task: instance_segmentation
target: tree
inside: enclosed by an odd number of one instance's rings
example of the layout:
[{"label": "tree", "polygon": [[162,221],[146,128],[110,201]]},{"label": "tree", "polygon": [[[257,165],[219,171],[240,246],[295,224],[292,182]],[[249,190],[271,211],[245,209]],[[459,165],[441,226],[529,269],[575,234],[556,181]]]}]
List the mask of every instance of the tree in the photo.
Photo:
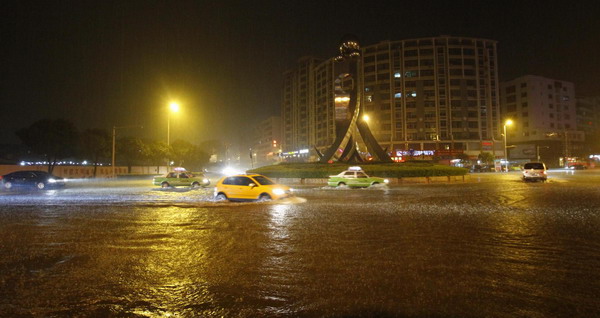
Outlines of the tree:
[{"label": "tree", "polygon": [[81,134],[80,145],[81,155],[85,157],[82,159],[89,159],[94,165],[93,176],[95,179],[97,171],[97,167],[101,159],[109,158],[111,156],[112,144],[111,136],[108,131],[101,129],[87,129]]},{"label": "tree", "polygon": [[190,143],[186,141],[180,140],[176,140],[172,145],[172,157],[175,162],[177,166],[183,166],[185,165],[187,169],[195,171],[200,169],[209,161],[210,155],[202,150],[197,146]]},{"label": "tree", "polygon": [[29,127],[18,130],[16,134],[26,146],[30,148],[32,152],[43,155],[48,163],[48,172],[52,173],[57,162],[68,157],[75,155],[77,150],[79,134],[76,127],[69,121],[62,119],[51,120],[45,119],[34,123]]},{"label": "tree", "polygon": [[145,143],[148,150],[147,155],[147,160],[150,165],[156,165],[157,169],[156,172],[160,171],[159,167],[165,164],[168,157],[170,153],[169,148],[165,142],[161,141],[150,141],[146,140]]},{"label": "tree", "polygon": [[465,163],[469,163],[470,160],[468,155],[464,153],[461,153],[456,156],[458,160],[459,158],[460,160],[463,164]]},{"label": "tree", "polygon": [[132,165],[140,164],[147,158],[149,153],[147,145],[139,138],[130,137],[126,137],[120,139],[117,143],[117,151],[118,155],[117,158],[125,163],[128,168],[128,173],[130,173]]},{"label": "tree", "polygon": [[487,164],[490,163],[494,162],[495,158],[495,157],[492,153],[486,152],[482,152],[478,155],[478,159]]}]

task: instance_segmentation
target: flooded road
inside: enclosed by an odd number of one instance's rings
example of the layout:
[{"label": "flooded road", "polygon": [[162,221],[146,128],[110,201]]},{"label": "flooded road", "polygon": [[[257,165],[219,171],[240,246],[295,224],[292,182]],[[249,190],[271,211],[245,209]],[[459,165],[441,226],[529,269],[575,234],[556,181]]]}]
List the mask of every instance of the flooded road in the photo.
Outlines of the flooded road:
[{"label": "flooded road", "polygon": [[166,191],[152,187],[147,180],[72,183],[63,190],[37,191],[0,191],[0,317],[289,317],[587,317],[600,316],[600,173],[594,171],[552,172],[547,183],[523,183],[517,174],[474,174],[465,183],[398,185],[365,189],[339,189],[317,186],[296,188],[296,197],[286,201],[263,203],[225,203],[212,201],[212,188],[192,190],[181,188]]}]

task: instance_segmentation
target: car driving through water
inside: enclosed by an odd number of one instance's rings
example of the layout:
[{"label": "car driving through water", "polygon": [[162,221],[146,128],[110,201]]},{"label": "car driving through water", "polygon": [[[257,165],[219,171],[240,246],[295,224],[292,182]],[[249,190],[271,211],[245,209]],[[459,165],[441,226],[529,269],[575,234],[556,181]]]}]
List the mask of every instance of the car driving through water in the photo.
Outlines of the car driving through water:
[{"label": "car driving through water", "polygon": [[292,190],[289,186],[277,184],[270,179],[262,175],[256,174],[250,174],[246,175],[240,174],[221,178],[217,183],[214,192],[216,201],[267,201],[280,199],[292,196]]},{"label": "car driving through water", "polygon": [[160,186],[163,188],[167,188],[181,186],[188,186],[193,188],[202,187],[206,187],[210,185],[210,181],[203,173],[193,172],[189,172],[182,168],[175,168],[174,170],[162,176],[157,176],[153,178],[153,184],[156,186]]},{"label": "car driving through water", "polygon": [[388,184],[389,180],[384,178],[376,177],[372,177],[368,175],[363,171],[361,167],[355,166],[353,167],[349,167],[348,170],[342,172],[337,175],[330,176],[328,180],[328,185],[336,187],[340,186],[357,187],[369,187],[373,185],[382,184]]},{"label": "car driving through water", "polygon": [[3,188],[8,190],[17,187],[26,187],[41,189],[65,187],[65,182],[64,178],[56,176],[44,171],[17,171],[1,176],[0,179]]}]

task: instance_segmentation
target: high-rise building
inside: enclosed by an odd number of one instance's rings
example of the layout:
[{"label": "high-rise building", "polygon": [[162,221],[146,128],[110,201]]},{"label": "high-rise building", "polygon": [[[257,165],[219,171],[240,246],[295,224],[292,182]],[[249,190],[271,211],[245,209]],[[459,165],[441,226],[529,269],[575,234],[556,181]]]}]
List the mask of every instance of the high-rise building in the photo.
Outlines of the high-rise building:
[{"label": "high-rise building", "polygon": [[253,145],[251,149],[253,163],[260,165],[272,164],[280,160],[281,146],[281,117],[277,116],[272,116],[260,122],[255,126],[254,131]]},{"label": "high-rise building", "polygon": [[514,122],[507,131],[509,143],[519,146],[511,153],[511,159],[526,158],[533,159],[537,157],[545,158],[552,165],[566,165],[565,157],[571,157],[576,156],[584,139],[584,133],[577,129],[576,104],[574,83],[552,79],[539,76],[526,75],[501,84],[501,103],[503,119],[510,119]]},{"label": "high-rise building", "polygon": [[588,154],[600,155],[600,96],[593,97],[589,96],[587,97],[577,97],[576,106],[577,126],[577,130],[583,131],[585,135],[585,148]]},{"label": "high-rise building", "polygon": [[299,59],[297,67],[285,74],[282,112],[284,132],[284,151],[316,148],[323,151],[335,140],[335,86],[361,85],[363,99],[361,103],[365,114],[369,116],[369,126],[378,142],[394,157],[420,154],[421,159],[433,155],[450,156],[462,153],[475,157],[482,151],[495,152],[500,157],[502,152],[499,118],[500,109],[496,41],[472,38],[442,36],[436,37],[383,42],[361,48],[361,77],[358,83],[344,83],[344,78],[336,73],[336,64],[333,58],[323,61],[312,58]]}]

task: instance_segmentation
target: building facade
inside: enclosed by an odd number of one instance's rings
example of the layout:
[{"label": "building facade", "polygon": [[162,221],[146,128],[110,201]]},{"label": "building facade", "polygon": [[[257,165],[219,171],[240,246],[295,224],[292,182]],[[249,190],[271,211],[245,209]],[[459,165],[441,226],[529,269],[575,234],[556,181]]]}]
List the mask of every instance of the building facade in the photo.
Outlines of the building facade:
[{"label": "building facade", "polygon": [[582,145],[585,139],[583,131],[578,130],[575,92],[574,83],[552,79],[539,76],[526,75],[501,84],[501,103],[503,120],[510,119],[514,122],[507,130],[508,143],[517,147],[510,152],[513,159],[537,159],[549,161],[551,165],[565,165],[567,157],[577,156],[582,149]]},{"label": "building facade", "polygon": [[576,102],[577,124],[577,130],[583,131],[585,138],[585,149],[591,154],[600,154],[600,96],[596,96],[594,97],[578,97]]},{"label": "building facade", "polygon": [[[422,158],[435,156],[450,157],[464,152],[473,157],[484,151],[501,156],[502,150],[499,119],[500,107],[496,41],[472,38],[441,36],[436,37],[383,42],[361,48],[360,80],[356,83],[363,91],[361,103],[365,113],[369,118],[369,126],[378,142],[395,158],[411,156]],[[284,137],[284,151],[294,151],[300,149],[323,150],[335,140],[335,86],[353,85],[353,83],[340,83],[333,58],[322,61],[311,58],[303,58],[298,63],[297,67],[285,74],[282,110]]]},{"label": "building facade", "polygon": [[281,150],[281,139],[282,135],[281,122],[281,117],[277,116],[272,116],[260,122],[255,128],[253,145],[251,151],[253,163],[259,166],[271,164],[278,162],[280,160]]}]

